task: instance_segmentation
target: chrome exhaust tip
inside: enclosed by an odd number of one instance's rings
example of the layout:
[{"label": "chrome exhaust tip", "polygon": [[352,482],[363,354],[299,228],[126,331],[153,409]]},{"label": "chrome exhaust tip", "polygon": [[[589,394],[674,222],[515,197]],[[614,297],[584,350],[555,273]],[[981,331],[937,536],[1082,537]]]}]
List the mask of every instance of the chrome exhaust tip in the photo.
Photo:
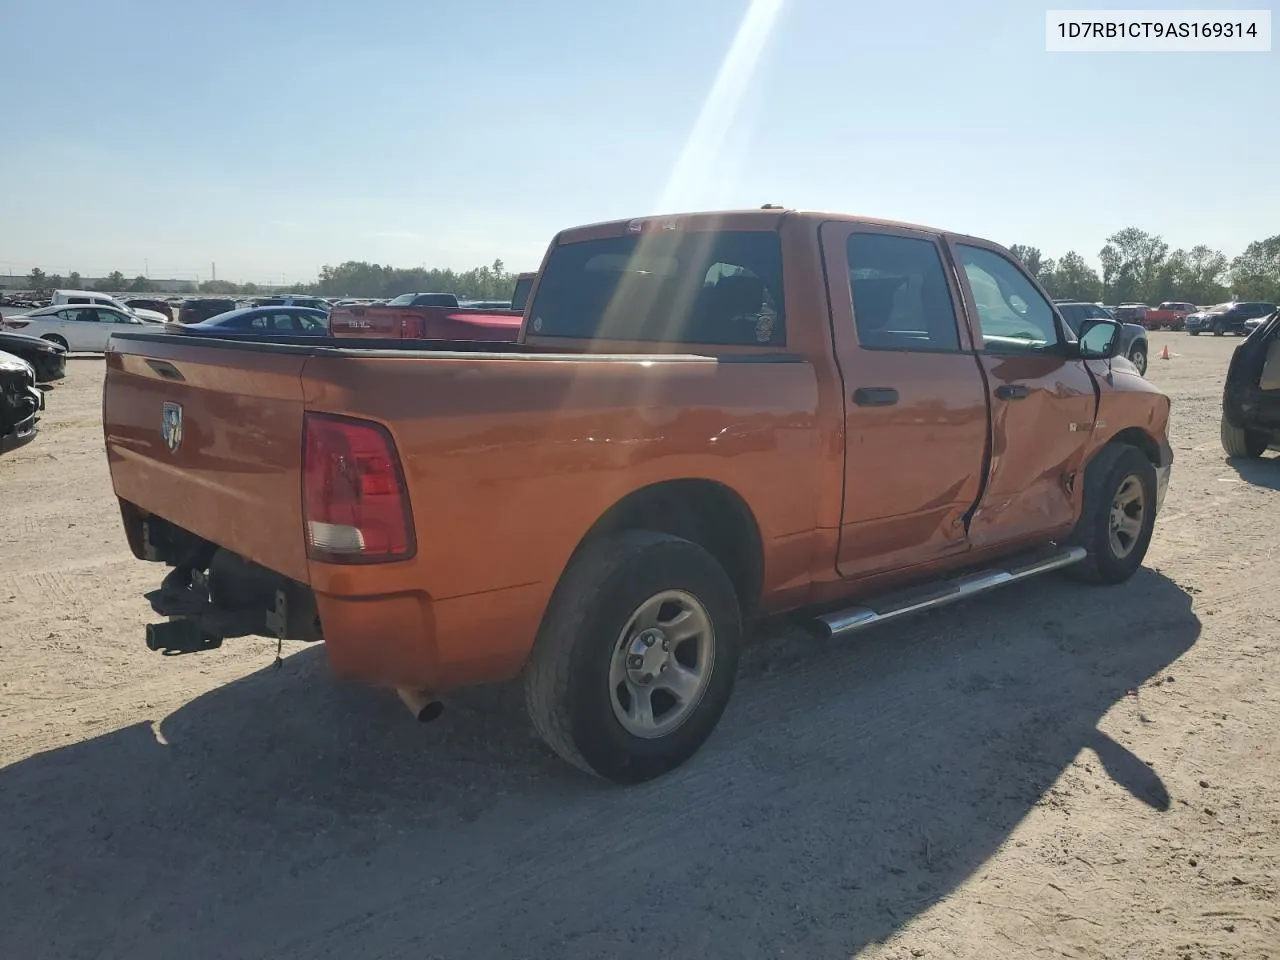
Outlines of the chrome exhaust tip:
[{"label": "chrome exhaust tip", "polygon": [[428,691],[403,688],[396,688],[396,693],[418,722],[427,723],[436,719],[443,713],[444,705]]}]

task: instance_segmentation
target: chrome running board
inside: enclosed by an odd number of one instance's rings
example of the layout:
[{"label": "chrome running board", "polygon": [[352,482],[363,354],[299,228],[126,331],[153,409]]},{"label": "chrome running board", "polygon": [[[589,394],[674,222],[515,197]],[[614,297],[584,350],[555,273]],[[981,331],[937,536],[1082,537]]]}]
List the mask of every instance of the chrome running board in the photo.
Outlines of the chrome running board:
[{"label": "chrome running board", "polygon": [[860,604],[817,617],[816,625],[821,634],[828,637],[842,637],[888,620],[942,606],[981,594],[1005,585],[1068,566],[1084,559],[1088,553],[1081,547],[1067,547],[1013,558],[1014,562],[970,573],[871,599]]}]

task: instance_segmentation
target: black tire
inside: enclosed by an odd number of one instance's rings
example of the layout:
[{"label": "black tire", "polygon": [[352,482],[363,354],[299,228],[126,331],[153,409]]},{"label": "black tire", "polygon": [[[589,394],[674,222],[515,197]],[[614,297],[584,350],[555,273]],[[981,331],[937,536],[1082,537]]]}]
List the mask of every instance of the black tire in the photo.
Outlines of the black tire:
[{"label": "black tire", "polygon": [[[526,705],[536,731],[558,755],[584,770],[619,783],[639,783],[664,774],[690,758],[709,737],[727,705],[735,680],[742,639],[742,619],[737,594],[726,572],[710,553],[697,544],[663,533],[635,529],[604,537],[582,548],[562,576],[546,612],[523,677]],[[608,674],[615,646],[629,619],[647,600],[666,590],[681,590],[699,600],[711,621],[714,653],[708,684],[685,720],[668,734],[648,740],[626,730],[615,715]]]},{"label": "black tire", "polygon": [[1129,359],[1137,368],[1140,374],[1144,376],[1147,370],[1148,360],[1148,352],[1145,345],[1139,344],[1134,346],[1129,355]]},{"label": "black tire", "polygon": [[1257,459],[1264,454],[1268,446],[1268,438],[1265,434],[1233,426],[1224,415],[1220,424],[1220,436],[1221,444],[1228,457],[1236,458]]},{"label": "black tire", "polygon": [[[1128,580],[1141,565],[1150,543],[1155,517],[1157,479],[1154,466],[1142,452],[1131,446],[1116,443],[1103,447],[1086,469],[1083,510],[1068,543],[1084,547],[1088,554],[1085,560],[1066,568],[1065,572],[1076,579],[1093,584],[1117,584]],[[1136,478],[1142,487],[1144,506],[1141,529],[1127,553],[1118,556],[1110,537],[1111,508],[1116,495],[1129,478]]]},{"label": "black tire", "polygon": [[1190,330],[1188,332],[1190,336],[1197,336],[1201,333],[1200,332],[1199,330]]},{"label": "black tire", "polygon": [[69,346],[66,340],[60,336],[55,334],[43,335],[41,338],[58,345],[69,351]]}]

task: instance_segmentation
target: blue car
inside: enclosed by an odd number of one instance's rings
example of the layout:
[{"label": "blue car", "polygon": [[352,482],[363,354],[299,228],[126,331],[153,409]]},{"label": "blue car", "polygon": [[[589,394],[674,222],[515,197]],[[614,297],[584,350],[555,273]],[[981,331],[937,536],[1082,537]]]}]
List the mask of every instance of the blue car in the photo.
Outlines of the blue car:
[{"label": "blue car", "polygon": [[329,316],[323,311],[305,307],[283,306],[270,306],[234,310],[219,314],[201,322],[182,326],[180,332],[209,335],[230,334],[308,336],[328,337],[330,333]]}]

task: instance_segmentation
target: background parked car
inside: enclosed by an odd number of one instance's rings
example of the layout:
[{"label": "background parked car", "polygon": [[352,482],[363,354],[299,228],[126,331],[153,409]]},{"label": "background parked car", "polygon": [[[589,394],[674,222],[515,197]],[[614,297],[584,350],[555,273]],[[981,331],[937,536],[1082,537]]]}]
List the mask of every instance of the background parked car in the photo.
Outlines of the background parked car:
[{"label": "background parked car", "polygon": [[111,333],[125,329],[136,329],[147,325],[143,320],[123,310],[104,306],[61,305],[42,308],[21,316],[7,318],[4,322],[5,328],[47,340],[73,352],[105,352]]},{"label": "background parked car", "polygon": [[0,450],[7,450],[26,442],[35,436],[37,429],[37,413],[44,407],[44,395],[35,385],[35,373],[31,365],[19,357],[0,351]]},{"label": "background parked car", "polygon": [[68,305],[89,305],[104,306],[132,314],[147,322],[160,323],[170,320],[171,316],[150,308],[132,308],[114,297],[107,294],[75,290],[55,290],[49,306]]},{"label": "background parked car", "polygon": [[178,322],[185,324],[196,324],[217,315],[235,310],[237,305],[235,300],[224,298],[198,298],[184,301],[179,309]]},{"label": "background parked car", "polygon": [[1142,323],[1148,330],[1159,329],[1181,330],[1186,315],[1198,312],[1198,308],[1193,304],[1185,302],[1163,302],[1157,307],[1147,311]]},{"label": "background parked car", "polygon": [[254,301],[252,305],[257,307],[268,306],[290,306],[305,307],[328,312],[330,305],[327,300],[317,297],[294,295],[260,298]]},{"label": "background parked car", "polygon": [[1280,447],[1280,312],[1272,311],[1268,317],[1261,320],[1245,341],[1234,350],[1224,386],[1222,416],[1220,428],[1221,443],[1228,456],[1255,459],[1262,456],[1269,447]]},{"label": "background parked car", "polygon": [[[1270,319],[1271,315],[1252,319],[1245,322],[1245,335],[1248,336],[1265,322]],[[0,344],[0,350],[4,347]]]},{"label": "background parked car", "polygon": [[1150,309],[1149,305],[1138,303],[1122,303],[1112,311],[1112,318],[1123,323],[1136,323],[1145,326],[1145,320],[1147,313]]},{"label": "background parked car", "polygon": [[[1137,323],[1121,323],[1121,345],[1118,355],[1127,358],[1144,376],[1148,365],[1148,343],[1145,327]],[[1078,336],[1083,322],[1089,319],[1116,319],[1106,308],[1093,303],[1067,301],[1056,303],[1057,308],[1065,321]]]},{"label": "background parked car", "polygon": [[1247,336],[1246,324],[1248,320],[1267,316],[1276,310],[1276,304],[1263,302],[1245,302],[1235,301],[1218,305],[1205,312],[1193,314],[1185,318],[1185,327],[1188,333],[1195,336],[1203,332],[1211,332],[1216,336],[1222,336],[1228,333]]},{"label": "background parked car", "polygon": [[175,319],[173,309],[167,301],[163,300],[143,298],[129,298],[123,301],[124,305],[137,315],[141,315],[142,311],[154,312],[164,318],[164,322],[171,322]]},{"label": "background parked car", "polygon": [[282,333],[297,336],[329,336],[330,331],[328,314],[321,310],[303,307],[285,306],[272,306],[237,310],[225,313],[196,324],[185,325],[180,328],[181,332],[209,335],[216,335],[228,333],[243,334],[278,335]]},{"label": "background parked car", "polygon": [[37,383],[47,383],[64,377],[67,351],[63,346],[42,338],[4,330],[0,332],[0,351],[16,356],[30,364],[34,369]]}]

